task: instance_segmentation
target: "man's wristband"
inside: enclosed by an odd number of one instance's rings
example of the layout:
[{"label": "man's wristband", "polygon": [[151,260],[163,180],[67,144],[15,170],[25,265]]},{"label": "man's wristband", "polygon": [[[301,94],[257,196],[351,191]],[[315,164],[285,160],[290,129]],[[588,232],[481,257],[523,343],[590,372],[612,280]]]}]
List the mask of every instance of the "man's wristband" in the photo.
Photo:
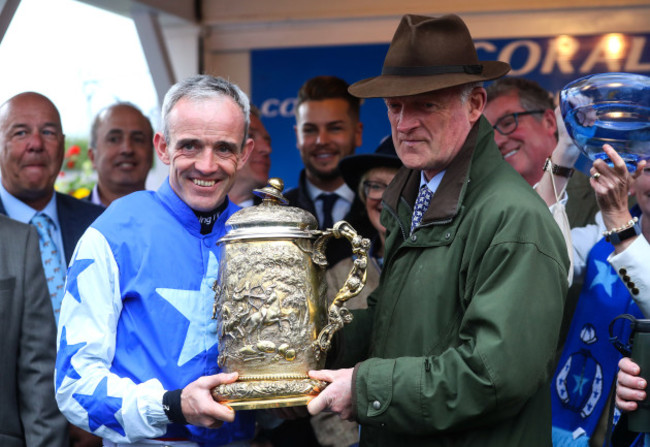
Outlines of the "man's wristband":
[{"label": "man's wristband", "polygon": [[163,394],[162,404],[164,412],[168,418],[171,422],[183,425],[187,425],[188,423],[183,414],[182,410],[181,401],[181,397],[182,389],[177,389],[179,390],[167,391]]},{"label": "man's wristband", "polygon": [[549,157],[546,161],[542,170],[546,171],[550,170],[553,175],[561,176],[566,178],[570,178],[574,172],[573,168],[561,166],[554,164]]},{"label": "man's wristband", "polygon": [[635,217],[619,228],[614,228],[614,229],[603,232],[603,235],[607,241],[615,245],[619,244],[624,241],[642,233],[638,221],[638,217]]}]

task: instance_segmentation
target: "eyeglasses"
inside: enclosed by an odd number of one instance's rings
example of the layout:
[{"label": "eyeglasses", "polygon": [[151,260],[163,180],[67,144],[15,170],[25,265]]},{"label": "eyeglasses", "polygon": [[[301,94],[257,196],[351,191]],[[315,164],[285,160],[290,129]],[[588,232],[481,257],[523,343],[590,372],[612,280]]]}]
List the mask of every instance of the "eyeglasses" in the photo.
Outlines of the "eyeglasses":
[{"label": "eyeglasses", "polygon": [[384,192],[388,185],[379,182],[369,181],[363,181],[363,190],[366,198],[376,200],[381,200]]},{"label": "eyeglasses", "polygon": [[533,111],[518,112],[506,115],[500,118],[493,127],[496,131],[505,136],[513,133],[518,127],[518,117],[528,115],[544,113],[546,110],[535,110]]}]

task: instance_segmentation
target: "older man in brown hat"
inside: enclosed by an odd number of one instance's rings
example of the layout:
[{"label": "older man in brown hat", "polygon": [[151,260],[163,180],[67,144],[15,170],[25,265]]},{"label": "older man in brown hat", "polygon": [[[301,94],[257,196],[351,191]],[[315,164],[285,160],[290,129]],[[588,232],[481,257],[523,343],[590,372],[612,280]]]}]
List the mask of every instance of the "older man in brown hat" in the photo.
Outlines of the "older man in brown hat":
[{"label": "older man in brown hat", "polygon": [[503,160],[494,141],[492,127],[482,115],[487,96],[481,82],[504,76],[510,68],[507,63],[479,61],[468,29],[459,17],[452,15],[437,18],[408,15],[402,19],[387,53],[382,75],[353,84],[349,92],[361,97],[384,97],[396,150],[404,165],[384,193],[381,221],[387,229],[384,267],[378,288],[369,297],[369,310],[354,311],[354,321],[344,331],[339,366],[357,365],[353,368],[309,372],[312,377],[332,383],[307,406],[312,414],[328,409],[361,424],[361,446],[551,446],[550,381],[567,286],[568,261],[563,239],[545,204],[515,170]]}]

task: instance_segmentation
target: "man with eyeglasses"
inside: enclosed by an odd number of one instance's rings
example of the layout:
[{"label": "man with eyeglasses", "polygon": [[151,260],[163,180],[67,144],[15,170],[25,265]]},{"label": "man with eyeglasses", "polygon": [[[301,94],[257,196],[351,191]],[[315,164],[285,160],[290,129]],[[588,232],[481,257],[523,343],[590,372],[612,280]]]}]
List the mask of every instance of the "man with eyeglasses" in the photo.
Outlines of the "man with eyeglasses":
[{"label": "man with eyeglasses", "polygon": [[[498,79],[487,88],[488,100],[484,114],[493,127],[495,140],[505,160],[517,170],[531,186],[535,187],[543,177],[545,164],[551,156],[558,143],[558,126],[552,96],[536,82],[522,78],[510,78]],[[575,172],[570,165],[559,160],[552,160],[551,170],[554,176],[571,177],[567,186],[568,200],[566,204],[567,216],[571,227],[581,227],[594,222],[594,216],[599,210],[587,176],[579,172]]]},{"label": "man with eyeglasses", "polygon": [[[611,169],[600,161],[592,167],[592,180],[577,172],[568,180],[578,153],[572,148],[560,117],[553,114],[550,95],[535,83],[524,79],[511,78],[498,81],[488,88],[488,103],[485,114],[493,125],[496,141],[504,157],[540,194],[552,208],[558,196],[569,180],[567,210],[573,229],[567,243],[573,255],[573,284],[568,293],[561,329],[557,368],[552,383],[553,445],[577,444],[594,447],[603,445],[607,429],[609,410],[614,390],[612,386],[620,356],[611,346],[607,338],[596,336],[607,332],[610,320],[622,313],[629,313],[640,319],[643,313],[650,312],[644,272],[648,249],[647,240],[640,234],[641,228],[635,221],[641,210],[637,208],[628,211],[628,185],[643,199],[643,174],[632,183],[622,160],[613,151],[609,157],[619,165]],[[542,155],[565,167],[553,165],[552,170],[556,191],[552,190],[549,178],[544,176]],[[617,234],[603,239],[603,231]],[[602,214],[594,217],[600,203]],[[585,213],[585,206],[593,212]],[[640,164],[640,173],[646,169]]]}]

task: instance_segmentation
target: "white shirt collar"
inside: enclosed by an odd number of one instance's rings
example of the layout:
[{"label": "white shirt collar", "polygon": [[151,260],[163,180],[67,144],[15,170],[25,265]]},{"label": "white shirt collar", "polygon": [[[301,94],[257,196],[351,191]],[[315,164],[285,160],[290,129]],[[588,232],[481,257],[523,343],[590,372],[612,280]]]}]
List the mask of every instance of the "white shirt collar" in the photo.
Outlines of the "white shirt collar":
[{"label": "white shirt collar", "polygon": [[429,181],[427,181],[423,171],[421,171],[421,175],[420,188],[425,184],[426,184],[429,190],[434,193],[436,192],[446,171],[445,169],[437,174]]},{"label": "white shirt collar", "polygon": [[[24,223],[29,223],[31,220],[39,211],[29,206],[8,192],[0,181],[0,198],[5,208],[8,217]],[[54,223],[56,231],[60,228],[56,204],[56,194],[55,192],[46,206],[40,212],[47,215]]]},{"label": "white shirt collar", "polygon": [[338,188],[334,191],[330,192],[322,190],[314,185],[308,180],[306,180],[307,193],[312,201],[315,202],[318,196],[323,193],[327,194],[331,193],[335,193],[341,198],[350,203],[354,202],[355,193],[344,183]]},{"label": "white shirt collar", "polygon": [[90,196],[91,203],[101,206],[105,208],[108,206],[104,204],[103,204],[100,198],[100,196],[98,190],[98,184],[95,184],[91,192],[91,198]]}]

